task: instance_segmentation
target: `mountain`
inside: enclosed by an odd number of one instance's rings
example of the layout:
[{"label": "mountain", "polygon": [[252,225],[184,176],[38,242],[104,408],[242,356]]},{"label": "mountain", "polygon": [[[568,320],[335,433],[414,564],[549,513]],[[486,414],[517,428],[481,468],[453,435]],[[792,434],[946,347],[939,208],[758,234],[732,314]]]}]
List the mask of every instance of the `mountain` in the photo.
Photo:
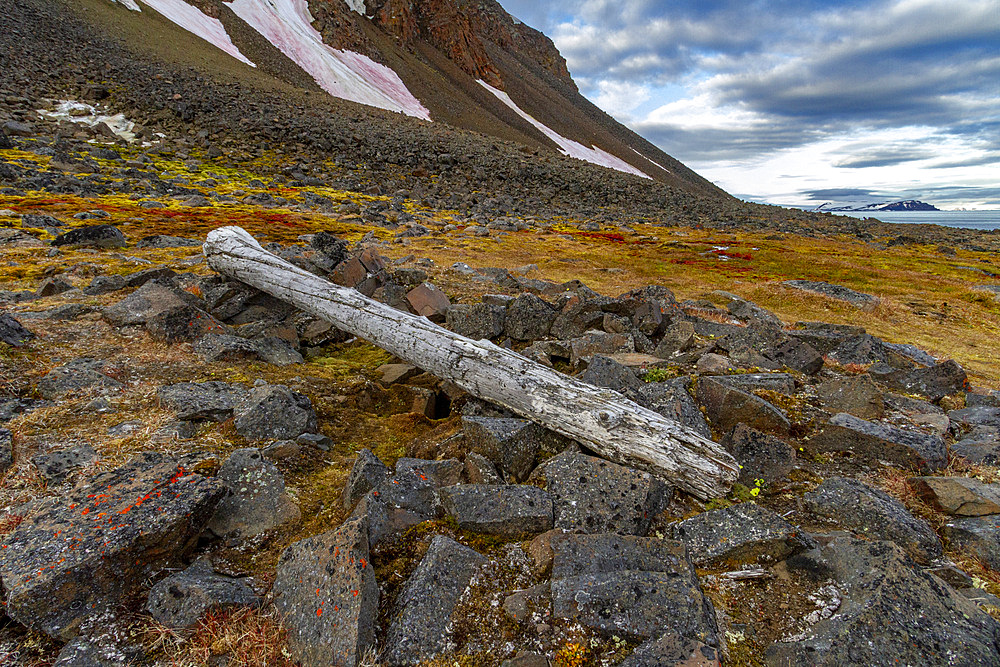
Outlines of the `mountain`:
[{"label": "mountain", "polygon": [[208,42],[233,61],[215,69],[241,68],[243,77],[259,82],[272,77],[302,90],[320,91],[344,99],[570,156],[615,170],[700,193],[723,196],[722,191],[597,108],[579,93],[561,56],[549,38],[512,17],[493,0],[205,0],[101,0],[78,0],[74,5],[93,8],[87,19],[112,28],[127,41],[142,34],[156,34],[158,44],[136,44],[161,51],[167,47],[190,65],[204,65],[203,48],[194,41]]},{"label": "mountain", "polygon": [[898,201],[867,203],[859,203],[855,202],[847,203],[824,203],[814,209],[816,211],[824,211],[828,212],[847,211],[857,212],[864,211],[938,211],[939,209],[932,205],[924,202],[913,200],[903,200]]}]

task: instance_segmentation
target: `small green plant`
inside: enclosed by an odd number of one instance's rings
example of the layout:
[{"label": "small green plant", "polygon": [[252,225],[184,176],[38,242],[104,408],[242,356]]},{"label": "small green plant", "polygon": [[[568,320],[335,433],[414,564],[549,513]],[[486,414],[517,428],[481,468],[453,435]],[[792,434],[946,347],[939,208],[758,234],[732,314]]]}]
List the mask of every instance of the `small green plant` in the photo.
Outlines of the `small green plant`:
[{"label": "small green plant", "polygon": [[644,373],[643,380],[648,383],[662,382],[670,379],[670,374],[668,370],[664,368],[650,368]]}]

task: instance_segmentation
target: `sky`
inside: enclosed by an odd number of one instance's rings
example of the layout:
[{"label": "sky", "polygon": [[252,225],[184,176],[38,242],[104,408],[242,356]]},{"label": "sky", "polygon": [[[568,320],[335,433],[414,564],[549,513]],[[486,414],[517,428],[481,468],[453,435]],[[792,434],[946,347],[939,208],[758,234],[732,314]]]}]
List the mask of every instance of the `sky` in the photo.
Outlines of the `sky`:
[{"label": "sky", "polygon": [[582,93],[610,114],[727,191],[746,200],[808,207],[828,201],[918,199],[945,209],[1000,209],[1000,0],[672,0],[498,0],[513,16],[552,37]]}]

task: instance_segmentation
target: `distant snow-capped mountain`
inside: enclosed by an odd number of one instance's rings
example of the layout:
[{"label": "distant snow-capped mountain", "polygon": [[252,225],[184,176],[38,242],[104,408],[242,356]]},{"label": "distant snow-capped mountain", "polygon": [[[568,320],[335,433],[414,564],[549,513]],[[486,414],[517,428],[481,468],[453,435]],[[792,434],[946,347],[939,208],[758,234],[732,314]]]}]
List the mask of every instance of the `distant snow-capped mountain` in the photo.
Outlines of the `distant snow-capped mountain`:
[{"label": "distant snow-capped mountain", "polygon": [[864,203],[852,202],[827,202],[818,206],[813,210],[826,212],[847,211],[855,212],[864,211],[937,211],[940,210],[931,204],[915,200],[868,202]]}]

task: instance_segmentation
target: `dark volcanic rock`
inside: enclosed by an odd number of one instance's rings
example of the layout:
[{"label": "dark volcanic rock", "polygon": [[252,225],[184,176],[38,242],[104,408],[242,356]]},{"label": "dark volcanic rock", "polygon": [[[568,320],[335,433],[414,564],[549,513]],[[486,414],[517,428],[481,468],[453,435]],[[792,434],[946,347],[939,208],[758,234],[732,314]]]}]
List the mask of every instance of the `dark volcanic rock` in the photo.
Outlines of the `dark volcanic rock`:
[{"label": "dark volcanic rock", "polygon": [[801,551],[815,546],[807,535],[774,513],[752,502],[745,502],[721,509],[703,513],[672,526],[673,536],[687,542],[693,562],[699,565],[716,565],[737,566],[748,563],[772,563],[783,560]]},{"label": "dark volcanic rock", "polygon": [[109,276],[98,276],[94,277],[90,284],[82,290],[84,294],[92,296],[107,294],[125,288],[126,284],[126,280],[124,276],[118,275],[111,275]]},{"label": "dark volcanic rock", "polygon": [[639,387],[638,393],[634,400],[640,404],[668,418],[676,421],[705,437],[711,439],[712,435],[711,430],[705,417],[688,391],[689,377],[680,377],[663,382],[655,382],[645,383]]},{"label": "dark volcanic rock", "polygon": [[907,480],[908,486],[926,503],[935,509],[956,516],[978,516],[1000,514],[1000,484],[987,484],[975,478],[949,477],[934,477],[915,477]]},{"label": "dark volcanic rock", "polygon": [[57,399],[71,393],[95,387],[104,392],[111,392],[120,390],[123,384],[99,371],[106,365],[102,361],[86,358],[80,358],[56,368],[45,375],[38,383],[38,393],[45,399]]},{"label": "dark volcanic rock", "polygon": [[317,429],[317,417],[309,398],[282,385],[264,385],[253,389],[234,407],[235,425],[238,434],[250,440],[270,440],[293,439],[304,433],[314,433]]},{"label": "dark volcanic rock", "polygon": [[97,458],[97,454],[89,444],[80,444],[78,445],[37,454],[32,458],[32,462],[39,471],[41,475],[51,482],[61,482],[74,470],[92,464]]},{"label": "dark volcanic rock", "polygon": [[943,549],[941,542],[929,524],[909,513],[903,504],[884,492],[853,479],[835,477],[826,480],[815,490],[803,496],[803,505],[812,513],[833,521],[838,525],[866,536],[895,542],[916,560],[927,562],[941,556]]},{"label": "dark volcanic rock", "polygon": [[658,639],[647,642],[637,648],[630,656],[620,663],[618,667],[717,667],[721,665],[720,658],[720,652],[715,648],[693,639],[683,639],[673,632],[669,632]]},{"label": "dark volcanic rock", "polygon": [[148,331],[153,339],[170,344],[185,341],[193,341],[209,334],[222,334],[228,329],[206,312],[194,306],[184,304],[160,311],[150,316],[145,323]]},{"label": "dark volcanic rock", "polygon": [[193,627],[207,612],[235,606],[259,605],[259,598],[243,580],[216,574],[208,561],[200,560],[184,571],[171,575],[160,581],[151,589],[146,607],[151,616],[160,623],[170,628],[181,629]]},{"label": "dark volcanic rock", "polygon": [[423,480],[429,481],[437,487],[453,486],[461,483],[461,478],[464,468],[462,462],[457,459],[435,460],[429,460],[404,457],[397,460],[395,468],[397,477],[415,476]]},{"label": "dark volcanic rock", "polygon": [[76,228],[58,236],[52,242],[52,246],[75,245],[80,245],[99,248],[122,248],[127,246],[127,239],[119,229],[111,225],[94,225]]},{"label": "dark volcanic rock", "polygon": [[185,555],[205,525],[225,491],[220,483],[190,473],[160,453],[144,453],[125,466],[96,476],[67,493],[39,505],[7,539],[0,553],[0,575],[6,595],[8,616],[21,623],[55,637],[70,639],[87,616],[104,612],[138,591],[144,581],[163,567],[173,566]]},{"label": "dark volcanic rock", "polygon": [[533,472],[532,479],[544,480],[546,488],[554,500],[555,527],[589,533],[613,532],[621,534],[645,535],[653,517],[669,503],[673,490],[659,479],[647,473],[581,454],[568,452],[549,460]]},{"label": "dark volcanic rock", "polygon": [[351,510],[363,496],[389,478],[390,472],[383,462],[368,449],[361,449],[358,453],[342,495],[342,499],[345,509]]},{"label": "dark volcanic rock", "polygon": [[703,595],[685,544],[681,541],[602,534],[598,535],[557,535],[550,540],[554,555],[552,589],[553,615],[598,630],[604,635],[643,639],[661,636],[668,631],[712,645],[717,644],[715,620],[711,605]]},{"label": "dark volcanic rock", "polygon": [[194,345],[195,352],[207,361],[235,361],[258,360],[281,366],[302,363],[305,359],[287,341],[276,337],[270,337],[254,340],[223,334],[209,333],[199,338]]},{"label": "dark volcanic rock", "polygon": [[955,361],[951,360],[924,369],[916,369],[898,376],[894,374],[886,377],[885,381],[891,388],[902,392],[920,394],[935,402],[945,396],[965,391],[969,388],[966,372]]},{"label": "dark volcanic rock", "polygon": [[0,475],[6,472],[13,464],[14,459],[13,450],[13,436],[11,431],[4,428],[0,428]]},{"label": "dark volcanic rock", "polygon": [[451,618],[460,597],[486,562],[485,557],[447,537],[437,536],[433,540],[426,554],[403,588],[398,598],[385,641],[383,659],[390,665],[415,665],[449,650]]},{"label": "dark volcanic rock", "polygon": [[212,381],[200,383],[180,383],[162,387],[156,392],[161,405],[176,412],[177,418],[181,420],[205,420],[217,422],[224,421],[232,417],[235,405],[248,394],[248,390],[241,385]]},{"label": "dark volcanic rock", "polygon": [[215,513],[207,528],[218,536],[248,538],[299,518],[300,510],[285,491],[284,477],[274,464],[266,460],[257,449],[245,448],[234,451],[221,467],[216,477],[229,488],[230,494],[220,501]]},{"label": "dark volcanic rock", "polygon": [[783,282],[784,285],[797,289],[814,293],[847,302],[859,308],[871,308],[879,303],[879,299],[872,295],[856,291],[842,286],[820,281],[796,280]]},{"label": "dark volcanic rock", "polygon": [[506,308],[500,305],[487,303],[479,303],[471,305],[453,305],[449,307],[446,316],[446,326],[455,333],[477,340],[482,339],[493,339],[503,335],[506,315]]},{"label": "dark volcanic rock", "polygon": [[374,642],[376,616],[378,611],[379,591],[369,554],[367,527],[363,518],[356,518],[346,522],[337,529],[294,543],[283,552],[278,564],[272,593],[275,606],[282,615],[289,632],[288,648],[292,658],[306,667],[356,666]]},{"label": "dark volcanic rock", "polygon": [[557,315],[556,311],[546,302],[534,294],[524,293],[515,298],[508,306],[505,321],[505,333],[513,339],[523,341],[531,341],[541,339],[548,335],[550,329]]},{"label": "dark volcanic rock", "polygon": [[106,321],[113,326],[123,326],[145,324],[156,315],[185,307],[187,305],[181,297],[171,289],[157,282],[148,282],[136,291],[115,304],[104,309],[103,316]]},{"label": "dark volcanic rock", "polygon": [[938,578],[919,570],[900,548],[888,542],[864,541],[849,537],[839,537],[825,547],[822,554],[843,597],[837,613],[805,630],[804,638],[774,644],[767,650],[767,663],[773,666],[805,666],[840,667],[844,665],[897,665],[932,666],[949,664],[962,665],[995,665],[1000,649],[1000,624]]},{"label": "dark volcanic rock", "polygon": [[370,542],[373,546],[421,522],[436,518],[438,514],[437,486],[429,477],[411,472],[384,479],[377,486],[364,495],[351,516],[363,516],[367,517]]},{"label": "dark volcanic rock", "polygon": [[441,505],[445,513],[455,519],[461,529],[513,539],[547,531],[553,527],[553,501],[547,492],[533,486],[474,484],[449,486],[440,490]]},{"label": "dark volcanic rock", "polygon": [[533,469],[537,453],[545,441],[559,437],[531,421],[519,419],[467,416],[463,416],[462,421],[465,443],[469,450],[484,456],[502,471],[510,475],[517,481],[523,481]]},{"label": "dark volcanic rock", "polygon": [[953,520],[945,525],[942,532],[944,536],[952,547],[969,552],[995,570],[1000,569],[1000,515],[991,515]]},{"label": "dark volcanic rock", "polygon": [[946,444],[941,437],[920,432],[900,429],[873,422],[866,421],[845,413],[841,413],[834,416],[819,434],[812,438],[809,445],[819,451],[848,451],[875,460],[889,460],[905,466],[912,466],[931,471],[939,469],[947,464]]},{"label": "dark volcanic rock", "polygon": [[761,398],[716,379],[708,377],[700,377],[697,386],[698,401],[705,406],[709,420],[716,429],[726,432],[741,423],[763,432],[787,434],[790,428],[790,422],[779,409]]},{"label": "dark volcanic rock", "polygon": [[794,377],[787,373],[748,373],[744,374],[716,376],[713,379],[727,384],[747,392],[758,390],[772,391],[787,395],[793,395],[796,390]]},{"label": "dark volcanic rock", "polygon": [[851,377],[837,378],[825,381],[817,389],[817,395],[821,401],[823,408],[830,412],[841,412],[850,414],[862,419],[878,419],[883,416],[885,408],[882,393],[868,374]]},{"label": "dark volcanic rock", "polygon": [[739,424],[720,442],[736,460],[740,466],[739,482],[749,487],[754,486],[755,480],[762,479],[766,482],[772,482],[785,478],[795,466],[796,460],[795,448],[783,441],[749,427],[744,424]]},{"label": "dark volcanic rock", "polygon": [[201,246],[201,242],[196,240],[167,235],[154,235],[144,237],[137,242],[136,249],[153,248],[192,247]]},{"label": "dark volcanic rock", "polygon": [[19,347],[23,346],[30,340],[34,338],[34,334],[24,327],[17,319],[10,315],[5,313],[0,313],[0,343],[8,345],[12,347]]}]

